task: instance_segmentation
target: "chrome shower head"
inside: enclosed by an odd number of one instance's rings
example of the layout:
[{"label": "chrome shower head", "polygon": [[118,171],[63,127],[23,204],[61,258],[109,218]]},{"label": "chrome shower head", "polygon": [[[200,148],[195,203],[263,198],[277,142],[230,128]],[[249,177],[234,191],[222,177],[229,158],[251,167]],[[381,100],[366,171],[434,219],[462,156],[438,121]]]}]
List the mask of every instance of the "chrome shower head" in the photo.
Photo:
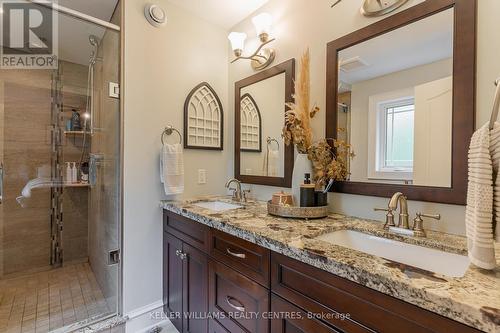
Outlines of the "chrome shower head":
[{"label": "chrome shower head", "polygon": [[99,45],[99,38],[94,35],[89,35],[89,40],[90,44],[96,47]]}]

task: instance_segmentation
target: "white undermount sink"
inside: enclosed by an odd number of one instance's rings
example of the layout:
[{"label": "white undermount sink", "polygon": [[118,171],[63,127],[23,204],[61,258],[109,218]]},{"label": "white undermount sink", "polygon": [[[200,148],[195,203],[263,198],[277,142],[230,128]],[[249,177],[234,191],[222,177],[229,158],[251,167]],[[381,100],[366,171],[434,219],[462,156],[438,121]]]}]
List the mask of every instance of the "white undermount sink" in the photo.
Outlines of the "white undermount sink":
[{"label": "white undermount sink", "polygon": [[316,238],[323,241],[387,259],[393,261],[450,277],[462,277],[468,269],[470,262],[467,256],[460,255],[429,248],[388,239],[350,230],[340,230],[320,236]]},{"label": "white undermount sink", "polygon": [[211,210],[217,212],[221,212],[236,209],[242,208],[243,206],[235,204],[225,202],[221,201],[205,201],[201,202],[194,203],[194,205],[203,208]]}]

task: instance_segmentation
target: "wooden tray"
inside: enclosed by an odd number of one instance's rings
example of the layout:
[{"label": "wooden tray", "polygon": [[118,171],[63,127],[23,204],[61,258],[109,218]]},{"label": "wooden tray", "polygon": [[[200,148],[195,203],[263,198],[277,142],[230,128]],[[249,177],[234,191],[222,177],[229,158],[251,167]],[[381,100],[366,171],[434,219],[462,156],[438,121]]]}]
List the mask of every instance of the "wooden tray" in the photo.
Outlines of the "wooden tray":
[{"label": "wooden tray", "polygon": [[267,210],[269,214],[275,216],[291,218],[310,219],[314,219],[327,217],[329,213],[329,206],[313,207],[302,207],[292,206],[276,205],[271,203],[271,201],[267,201]]}]

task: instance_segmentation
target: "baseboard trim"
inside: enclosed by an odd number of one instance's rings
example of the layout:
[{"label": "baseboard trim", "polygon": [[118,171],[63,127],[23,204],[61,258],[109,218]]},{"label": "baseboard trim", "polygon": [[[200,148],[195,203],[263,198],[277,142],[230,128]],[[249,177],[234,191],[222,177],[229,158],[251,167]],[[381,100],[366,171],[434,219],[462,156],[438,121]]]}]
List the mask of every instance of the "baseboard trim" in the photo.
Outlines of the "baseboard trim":
[{"label": "baseboard trim", "polygon": [[163,327],[171,325],[168,319],[161,315],[163,312],[163,302],[160,300],[137,309],[133,310],[126,314],[126,316],[128,319],[126,323],[126,333],[145,333],[154,328],[159,326]]}]

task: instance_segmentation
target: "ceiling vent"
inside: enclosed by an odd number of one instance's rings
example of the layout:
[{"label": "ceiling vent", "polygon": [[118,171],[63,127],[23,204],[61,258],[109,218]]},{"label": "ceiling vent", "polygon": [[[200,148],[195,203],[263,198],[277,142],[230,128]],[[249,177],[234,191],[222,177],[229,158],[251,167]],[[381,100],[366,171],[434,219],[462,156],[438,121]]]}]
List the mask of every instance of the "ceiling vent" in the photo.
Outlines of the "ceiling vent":
[{"label": "ceiling vent", "polygon": [[339,65],[340,70],[346,73],[352,72],[360,69],[364,67],[368,66],[368,63],[359,57],[354,57],[349,59],[341,61]]}]

